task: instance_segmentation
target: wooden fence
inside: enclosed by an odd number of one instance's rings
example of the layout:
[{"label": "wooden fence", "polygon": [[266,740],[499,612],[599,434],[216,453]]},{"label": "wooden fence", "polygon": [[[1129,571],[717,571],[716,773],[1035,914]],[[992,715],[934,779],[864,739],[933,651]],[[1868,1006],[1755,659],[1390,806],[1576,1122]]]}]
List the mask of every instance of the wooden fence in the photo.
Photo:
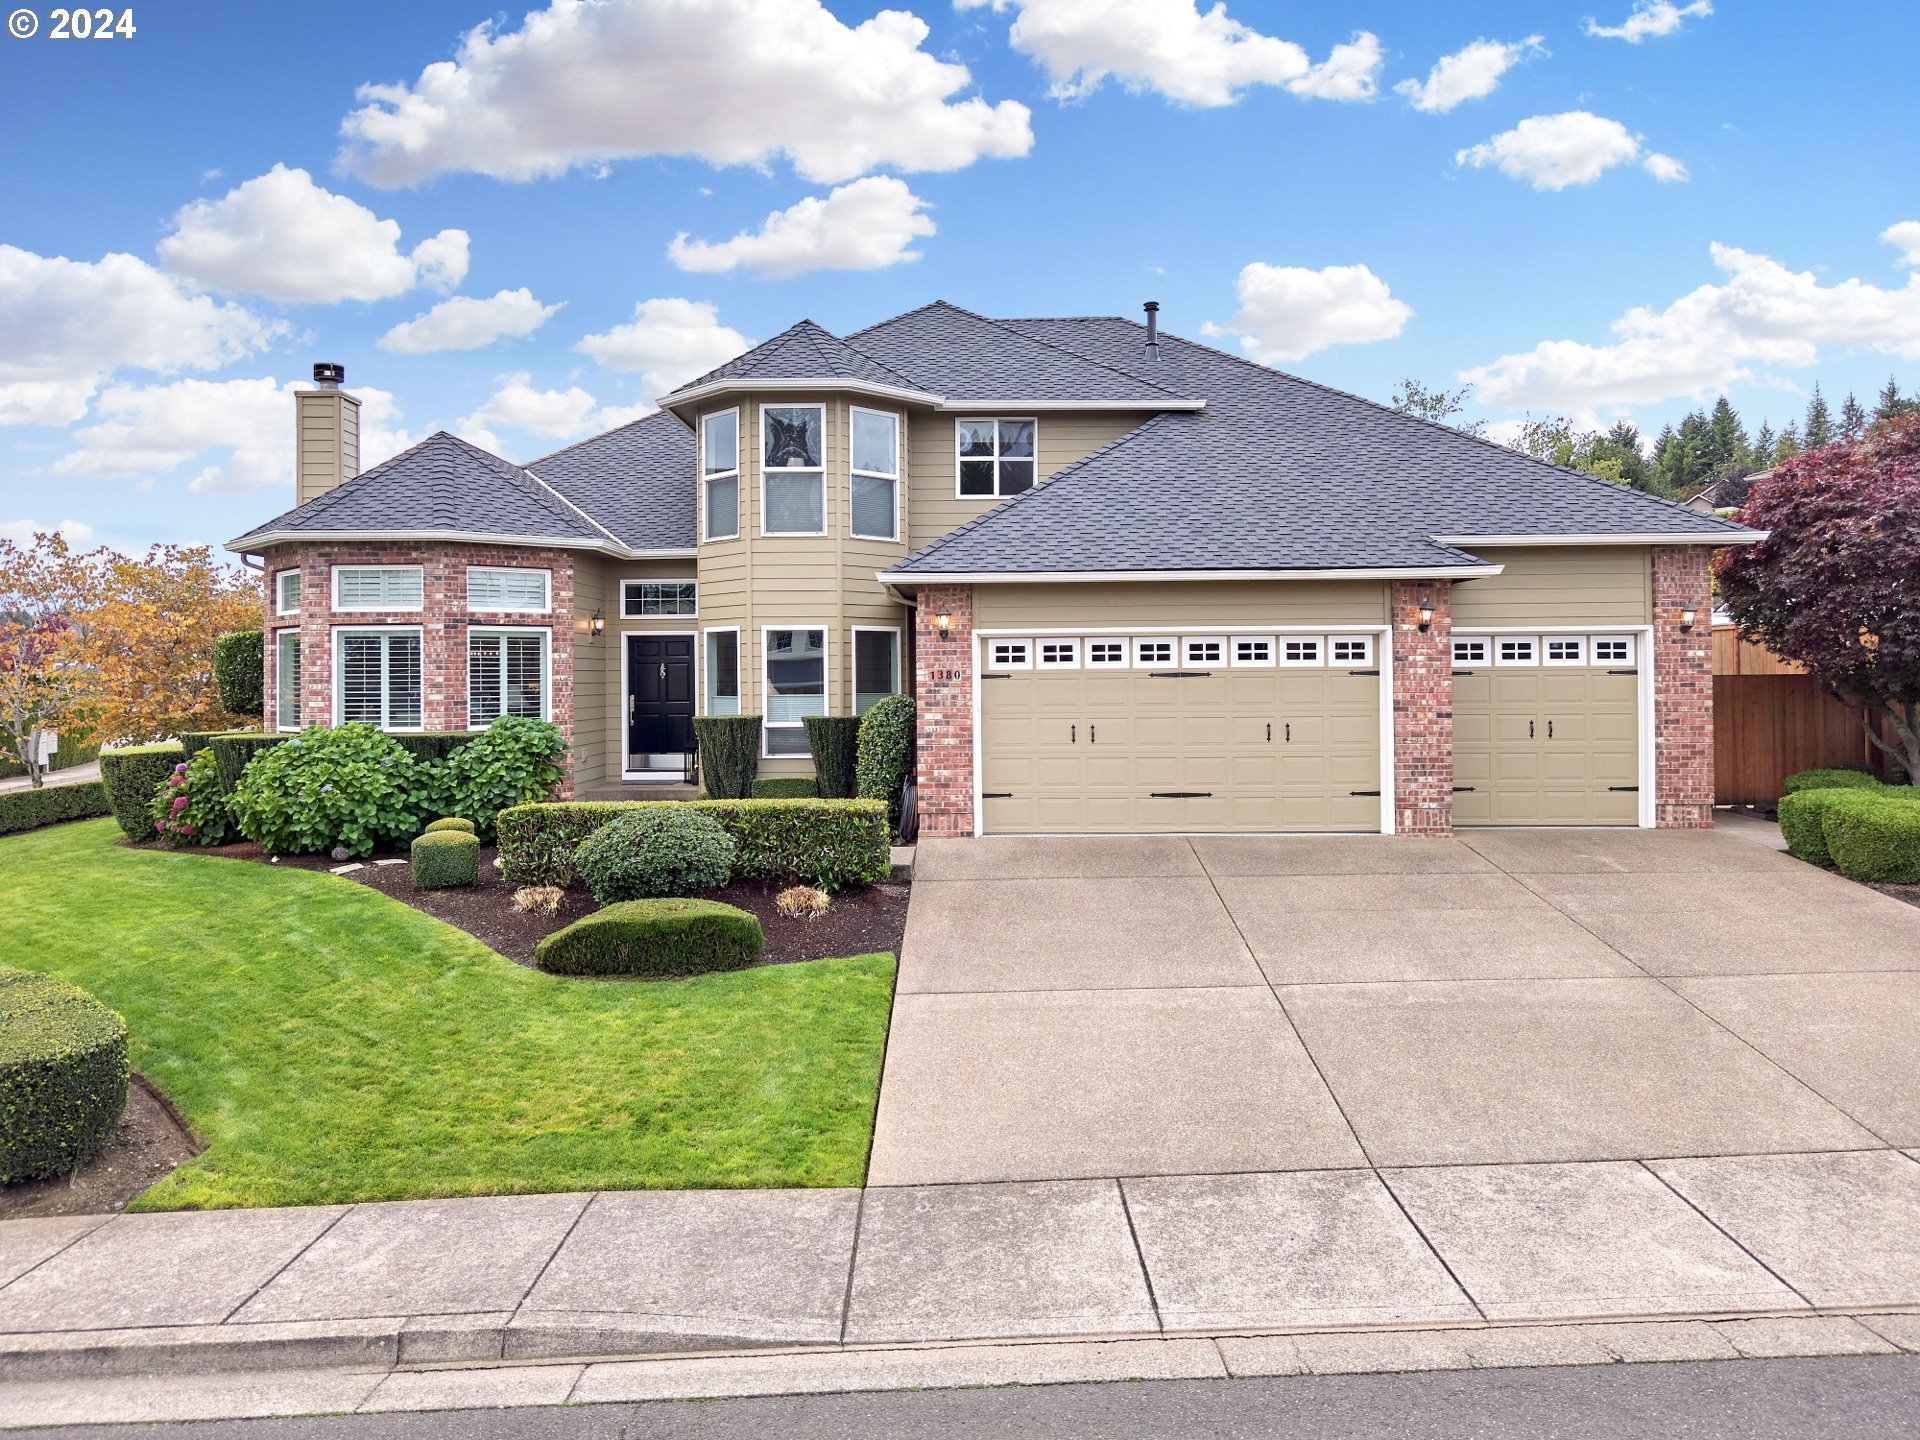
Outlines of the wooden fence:
[{"label": "wooden fence", "polygon": [[1716,801],[1722,804],[1772,805],[1779,799],[1783,777],[1802,769],[1864,765],[1880,773],[1881,759],[1865,737],[1858,711],[1836,701],[1823,684],[1764,648],[1740,642],[1735,626],[1715,625],[1712,636],[1714,687]]}]

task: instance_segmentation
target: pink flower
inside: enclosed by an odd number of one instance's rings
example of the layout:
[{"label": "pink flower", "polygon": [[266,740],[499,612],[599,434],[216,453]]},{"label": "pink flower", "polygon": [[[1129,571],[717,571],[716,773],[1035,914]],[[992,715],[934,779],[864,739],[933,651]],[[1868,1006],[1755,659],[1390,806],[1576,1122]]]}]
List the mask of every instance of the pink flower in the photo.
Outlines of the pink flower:
[{"label": "pink flower", "polygon": [[176,796],[171,803],[170,810],[170,814],[177,814],[188,805],[189,801],[188,796]]},{"label": "pink flower", "polygon": [[164,822],[160,821],[156,821],[154,827],[157,833],[158,832],[164,833],[166,826]]}]

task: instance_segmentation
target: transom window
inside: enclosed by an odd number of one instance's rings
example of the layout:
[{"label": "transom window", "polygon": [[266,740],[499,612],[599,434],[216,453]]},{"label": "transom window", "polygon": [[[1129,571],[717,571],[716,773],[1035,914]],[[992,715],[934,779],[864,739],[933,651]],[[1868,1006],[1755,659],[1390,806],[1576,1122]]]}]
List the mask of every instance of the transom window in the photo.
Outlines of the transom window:
[{"label": "transom window", "polygon": [[367,566],[336,566],[334,572],[334,610],[381,612],[420,610],[424,608],[424,578],[422,566],[414,565],[371,565]]},{"label": "transom window", "polygon": [[1594,663],[1632,664],[1634,659],[1634,641],[1632,636],[1596,636],[1591,643]]},{"label": "transom window", "polygon": [[706,714],[718,716],[738,715],[740,711],[739,666],[739,631],[732,629],[706,631]]},{"label": "transom window", "polygon": [[1143,667],[1174,664],[1175,642],[1170,639],[1154,639],[1142,638],[1134,641],[1136,666]]},{"label": "transom window", "polygon": [[545,569],[528,569],[493,567],[467,567],[467,608],[471,611],[511,611],[546,612],[550,603],[550,572]]},{"label": "transom window", "polygon": [[704,416],[701,423],[701,458],[706,540],[737,539],[739,532],[739,413],[736,408]]},{"label": "transom window", "polygon": [[896,414],[852,407],[850,411],[851,451],[850,532],[855,537],[891,541],[898,540],[898,496],[900,472],[899,418]]},{"label": "transom window", "polygon": [[1293,666],[1317,666],[1323,662],[1323,641],[1320,636],[1308,637],[1283,637],[1281,641],[1281,664]]},{"label": "transom window", "polygon": [[697,581],[688,579],[661,581],[625,581],[622,585],[622,618],[691,617],[697,614]]},{"label": "transom window", "polygon": [[1453,659],[1454,664],[1485,664],[1490,656],[1489,640],[1483,637],[1467,637],[1455,636],[1452,641]]},{"label": "transom window", "polygon": [[1264,667],[1273,665],[1275,658],[1274,643],[1272,637],[1233,637],[1233,665],[1241,667]]},{"label": "transom window", "polygon": [[1332,664],[1370,665],[1372,660],[1372,637],[1360,636],[1356,637],[1332,637],[1329,642],[1330,658]]},{"label": "transom window", "polygon": [[300,607],[301,591],[301,573],[297,568],[279,572],[275,577],[276,613],[284,615],[297,613]]},{"label": "transom window", "polygon": [[804,725],[805,717],[826,715],[827,633],[819,628],[776,628],[765,630],[765,682],[764,753],[768,756],[805,756],[810,752]]},{"label": "transom window", "polygon": [[1088,640],[1086,648],[1086,662],[1089,668],[1102,668],[1125,667],[1127,663],[1127,646],[1124,640]]},{"label": "transom window", "polygon": [[1538,640],[1534,637],[1498,637],[1495,646],[1497,665],[1534,665],[1538,663]]},{"label": "transom window", "polygon": [[1038,657],[1039,669],[1062,669],[1077,668],[1079,647],[1077,639],[1055,640],[1044,639],[1038,642]]},{"label": "transom window", "polygon": [[996,640],[989,641],[989,663],[993,669],[1031,668],[1031,642],[1024,640]]},{"label": "transom window", "polygon": [[1031,490],[1036,480],[1036,421],[1032,419],[981,418],[957,420],[958,494],[963,497],[1005,497]]},{"label": "transom window", "polygon": [[852,633],[855,715],[863,715],[883,698],[900,693],[900,633],[893,629],[870,629],[862,627]]},{"label": "transom window", "polygon": [[820,535],[826,532],[825,511],[824,448],[825,406],[815,404],[768,405],[762,406],[762,534]]},{"label": "transom window", "polygon": [[419,630],[363,630],[341,629],[335,631],[337,648],[336,723],[360,721],[386,729],[419,729],[422,722],[422,691],[421,634]]},{"label": "transom window", "polygon": [[1224,663],[1226,643],[1223,639],[1212,637],[1186,638],[1184,652],[1186,665],[1206,665]]},{"label": "transom window", "polygon": [[468,719],[470,728],[483,728],[502,715],[541,719],[546,717],[548,632],[544,630],[474,630],[468,632]]},{"label": "transom window", "polygon": [[1576,636],[1551,636],[1545,638],[1545,663],[1549,665],[1575,666],[1584,664],[1586,645],[1584,637]]},{"label": "transom window", "polygon": [[297,730],[301,728],[301,636],[298,630],[284,629],[276,632],[275,692],[276,698],[276,726],[282,730]]}]

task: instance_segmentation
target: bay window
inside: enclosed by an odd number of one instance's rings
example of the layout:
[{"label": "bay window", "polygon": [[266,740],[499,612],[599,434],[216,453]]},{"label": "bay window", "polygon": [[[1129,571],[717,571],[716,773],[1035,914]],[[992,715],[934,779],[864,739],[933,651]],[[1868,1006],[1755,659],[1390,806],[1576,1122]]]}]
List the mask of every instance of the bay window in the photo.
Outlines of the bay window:
[{"label": "bay window", "polygon": [[766,405],[762,407],[762,534],[818,535],[825,534],[824,405]]},{"label": "bay window", "polygon": [[890,541],[898,540],[898,495],[900,474],[899,443],[900,420],[896,414],[851,407],[851,451],[850,532],[854,537]]},{"label": "bay window", "polygon": [[285,629],[275,632],[275,715],[277,728],[281,730],[297,730],[301,728],[301,633],[294,629]]},{"label": "bay window", "polygon": [[740,533],[739,496],[739,410],[731,409],[704,416],[701,422],[701,453],[703,504],[705,520],[704,538],[709,541],[737,538]]},{"label": "bay window", "polygon": [[764,752],[767,757],[808,755],[810,751],[804,727],[805,717],[826,715],[827,646],[824,628],[769,628],[763,631],[764,696]]},{"label": "bay window", "polygon": [[481,729],[503,716],[546,719],[547,713],[549,631],[534,629],[470,629],[468,639],[468,728]]},{"label": "bay window", "polygon": [[300,609],[301,591],[301,570],[291,569],[276,573],[275,580],[276,614],[288,615],[297,613]]},{"label": "bay window", "polygon": [[706,715],[732,716],[740,714],[739,663],[739,631],[735,629],[707,631],[705,637],[706,656]]},{"label": "bay window", "polygon": [[421,633],[418,629],[342,629],[336,631],[336,723],[360,721],[385,729],[419,729],[422,723],[422,656]]}]

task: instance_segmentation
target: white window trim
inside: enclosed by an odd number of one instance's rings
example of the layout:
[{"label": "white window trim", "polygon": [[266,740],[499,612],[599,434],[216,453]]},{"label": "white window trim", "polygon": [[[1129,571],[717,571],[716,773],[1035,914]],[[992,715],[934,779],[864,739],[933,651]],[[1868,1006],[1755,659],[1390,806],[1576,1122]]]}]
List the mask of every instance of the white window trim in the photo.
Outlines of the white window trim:
[{"label": "white window trim", "polygon": [[[1542,650],[1540,635],[1532,633],[1495,636],[1492,648],[1493,663],[1496,667],[1509,668],[1539,668]],[[1504,658],[1501,653],[1502,642],[1529,641],[1533,646],[1532,657],[1524,660]]]},{"label": "white window trim", "polygon": [[[848,423],[849,484],[848,489],[848,533],[851,538],[898,543],[901,534],[902,456],[904,433],[904,417],[897,412],[850,405]],[[894,427],[894,468],[892,474],[860,469],[853,466],[855,415],[872,415],[892,420]],[[878,535],[861,532],[854,528],[853,482],[856,477],[891,481],[893,486],[893,530],[891,534]]]},{"label": "white window trim", "polygon": [[[699,589],[697,577],[631,577],[617,581],[619,619],[623,621],[652,622],[679,622],[698,619],[699,603]],[[627,612],[627,588],[631,585],[694,585],[694,610],[684,613],[647,615]]]},{"label": "white window trim", "polygon": [[[304,727],[300,723],[304,716],[304,683],[297,689],[294,698],[295,722],[289,726],[281,717],[280,704],[284,657],[281,648],[285,639],[290,637],[297,641],[303,641],[302,631],[298,625],[276,628],[273,633],[274,687],[272,699],[275,720],[274,729],[276,733],[297,733]],[[304,653],[301,658],[301,668],[304,673],[306,665]]]},{"label": "white window trim", "polygon": [[[1030,638],[1002,636],[988,643],[985,653],[985,665],[990,670],[1021,670],[1034,668],[1034,643]],[[997,645],[1020,645],[1025,647],[1024,658],[1016,661],[1001,661],[995,657],[993,646]]]},{"label": "white window trim", "polygon": [[[763,538],[796,538],[823,537],[830,533],[826,463],[828,451],[827,407],[824,403],[768,400],[760,403],[757,436],[758,471],[760,478],[759,536]],[[767,413],[773,408],[790,409],[809,409],[819,412],[821,419],[821,465],[817,467],[782,466],[774,470],[765,464]],[[820,494],[821,528],[810,531],[770,531],[767,527],[767,482],[774,475],[785,477],[812,476],[819,482]],[[770,628],[811,628],[784,626]]]},{"label": "white window trim", "polygon": [[463,659],[467,666],[468,688],[467,711],[469,729],[479,729],[492,722],[477,722],[473,715],[470,677],[471,673],[471,639],[476,636],[498,635],[502,636],[534,634],[541,638],[541,691],[540,720],[551,720],[552,680],[552,636],[550,628],[530,626],[468,626],[468,650]]},{"label": "white window trim", "polygon": [[[366,564],[362,565],[333,565],[331,573],[331,605],[334,613],[348,614],[361,613],[367,614],[410,613],[422,612],[425,608],[424,579],[424,566],[417,564]],[[419,603],[407,605],[345,606],[340,601],[340,583],[343,572],[365,570],[410,571],[420,576],[421,599]]]},{"label": "white window trim", "polygon": [[[1272,668],[1276,665],[1278,650],[1275,637],[1270,635],[1236,635],[1230,637],[1229,661],[1232,668]],[[1244,643],[1265,645],[1267,649],[1267,659],[1241,659],[1238,648]]]},{"label": "white window trim", "polygon": [[393,733],[424,733],[426,729],[427,661],[424,644],[424,627],[415,625],[344,624],[331,627],[332,693],[332,722],[335,727],[343,723],[343,678],[342,645],[345,636],[364,634],[409,634],[419,638],[421,645],[421,664],[422,712],[420,725],[411,727],[379,727]]},{"label": "white window trim", "polygon": [[[1038,488],[1044,478],[1040,469],[1040,447],[1038,417],[1004,414],[967,414],[955,418],[953,450],[955,461],[955,499],[974,502],[993,501],[1010,497],[1000,489],[1000,457],[997,426],[1004,422],[1032,425],[1034,438],[1031,462],[1034,467],[1033,484],[1029,488]],[[996,427],[994,466],[994,491],[986,495],[967,494],[961,489],[960,464],[963,458],[977,460],[988,457],[962,457],[960,447],[959,428],[964,423],[980,423],[990,420]]]},{"label": "white window trim", "polygon": [[[1278,664],[1280,668],[1325,668],[1329,649],[1326,636],[1321,634],[1304,634],[1300,635],[1283,635],[1279,637]],[[1315,648],[1314,659],[1288,658],[1286,648],[1289,643],[1304,643],[1312,643]]]},{"label": "white window trim", "polygon": [[[1374,637],[1370,635],[1334,634],[1326,637],[1325,662],[1328,666],[1357,666],[1370,669],[1374,663],[1375,650]],[[1333,652],[1336,643],[1357,643],[1363,646],[1363,657],[1357,660],[1336,658]]]},{"label": "white window trim", "polygon": [[906,681],[904,673],[904,635],[901,627],[886,626],[855,625],[850,627],[851,637],[848,659],[848,694],[853,709],[857,709],[859,691],[857,687],[858,636],[863,633],[886,633],[894,636],[893,660],[893,694],[901,694]]},{"label": "white window trim", "polygon": [[[1131,645],[1126,638],[1106,636],[1089,638],[1084,645],[1084,664],[1087,669],[1125,669],[1131,666]],[[1096,659],[1091,651],[1094,644],[1116,644],[1121,654],[1117,660]]]},{"label": "white window trim", "polygon": [[[1588,648],[1589,664],[1596,667],[1637,666],[1637,637],[1631,634],[1597,632],[1588,636]],[[1628,651],[1624,659],[1602,659],[1597,656],[1597,646],[1603,642],[1625,643]]]},{"label": "white window trim", "polygon": [[[467,613],[502,614],[550,614],[552,606],[552,577],[550,569],[543,567],[491,566],[470,566],[465,568],[465,582],[467,590]],[[476,606],[472,598],[472,576],[475,571],[524,574],[533,573],[542,576],[543,601],[539,606]]]},{"label": "white window trim", "polygon": [[772,630],[788,630],[795,631],[820,630],[822,635],[821,658],[823,690],[821,715],[831,715],[831,638],[834,627],[823,622],[796,622],[761,626],[762,647],[760,657],[761,680],[760,703],[762,742],[761,759],[808,759],[809,755],[774,755],[767,742],[773,729],[804,731],[804,723],[773,725],[767,717],[772,693],[768,668],[773,657],[768,636]]},{"label": "white window trim", "polygon": [[275,606],[275,615],[280,616],[297,615],[301,607],[299,598],[290,606],[285,603],[284,583],[289,577],[300,582],[300,588],[304,593],[304,584],[301,568],[291,567],[276,572],[273,578]]},{"label": "white window trim", "polygon": [[[1463,635],[1456,633],[1450,639],[1450,655],[1452,664],[1481,665],[1492,663],[1493,655],[1493,640],[1491,636],[1482,634]],[[1454,648],[1463,643],[1472,643],[1483,647],[1485,653],[1481,658],[1475,659],[1470,657],[1463,659]]]},{"label": "white window trim", "polygon": [[[1182,637],[1177,648],[1182,666],[1199,665],[1226,665],[1231,657],[1227,637],[1223,635],[1196,635]],[[1191,652],[1195,645],[1219,645],[1221,655],[1215,660],[1196,659]]]},{"label": "white window trim", "polygon": [[[1178,666],[1181,653],[1181,643],[1176,635],[1134,637],[1129,644],[1134,669],[1150,669],[1156,666]],[[1148,644],[1166,644],[1170,647],[1167,658],[1151,660],[1144,658],[1141,653],[1142,646]]]},{"label": "white window trim", "polygon": [[[1078,670],[1081,666],[1081,641],[1076,637],[1045,637],[1035,642],[1034,653],[1035,668],[1043,670]],[[1045,656],[1045,646],[1067,646],[1070,658],[1063,660],[1048,660]]]},{"label": "white window trim", "polygon": [[[699,698],[695,713],[702,716],[714,714],[709,708],[712,697],[710,690],[711,678],[707,636],[729,633],[735,636],[736,646],[735,668],[736,674],[735,715],[746,713],[745,677],[748,665],[740,625],[706,627],[697,632],[696,676]],[[623,642],[622,653],[623,677],[622,697],[628,693],[625,687],[625,647]],[[624,734],[621,743],[625,744]]]},{"label": "white window trim", "polygon": [[[697,458],[699,487],[698,498],[700,543],[721,543],[740,540],[743,530],[741,513],[740,458],[742,439],[740,406],[703,414],[699,419]],[[731,470],[708,472],[705,467],[706,424],[708,420],[729,414],[734,417],[736,438],[734,464]],[[708,488],[712,481],[734,479],[736,496],[734,530],[730,535],[716,536],[710,533],[710,508],[708,504]]]},{"label": "white window trim", "polygon": [[[1557,668],[1589,668],[1591,654],[1588,637],[1578,634],[1568,635],[1545,635],[1540,642],[1540,662],[1544,667]],[[1579,658],[1571,660],[1551,658],[1551,646],[1556,642],[1564,643],[1570,641],[1576,643],[1580,648]]]}]

